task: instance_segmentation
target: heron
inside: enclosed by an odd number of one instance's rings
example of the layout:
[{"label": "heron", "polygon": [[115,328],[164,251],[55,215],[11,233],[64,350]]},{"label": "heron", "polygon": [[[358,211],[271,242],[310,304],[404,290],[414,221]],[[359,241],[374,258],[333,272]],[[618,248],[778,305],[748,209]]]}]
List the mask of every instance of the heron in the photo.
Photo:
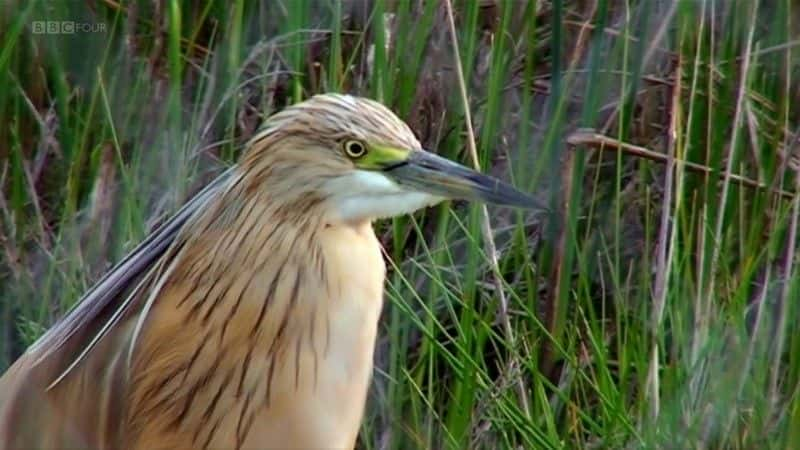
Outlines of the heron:
[{"label": "heron", "polygon": [[240,160],[205,187],[90,288],[69,312],[32,345],[0,379],[0,448],[307,448],[354,448],[370,383],[386,267],[372,224],[374,220],[406,214],[448,199],[463,199],[513,207],[532,207],[535,199],[508,184],[424,150],[408,126],[384,105],[369,99],[341,94],[319,94],[271,115],[247,144]]}]

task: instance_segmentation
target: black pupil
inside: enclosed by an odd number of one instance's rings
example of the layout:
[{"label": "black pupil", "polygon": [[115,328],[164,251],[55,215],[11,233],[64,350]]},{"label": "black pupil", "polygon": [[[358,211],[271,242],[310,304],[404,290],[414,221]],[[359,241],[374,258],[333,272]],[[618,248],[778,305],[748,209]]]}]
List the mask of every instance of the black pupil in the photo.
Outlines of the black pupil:
[{"label": "black pupil", "polygon": [[355,156],[359,156],[363,154],[364,150],[363,146],[360,143],[356,142],[352,142],[348,144],[350,154]]}]

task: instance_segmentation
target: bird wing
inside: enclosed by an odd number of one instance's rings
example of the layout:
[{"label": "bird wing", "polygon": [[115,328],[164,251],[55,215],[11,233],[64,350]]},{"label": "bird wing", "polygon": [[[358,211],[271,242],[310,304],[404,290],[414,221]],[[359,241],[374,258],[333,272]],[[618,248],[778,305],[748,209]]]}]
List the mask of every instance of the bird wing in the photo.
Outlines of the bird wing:
[{"label": "bird wing", "polygon": [[149,235],[95,284],[62,319],[57,322],[26,351],[26,355],[33,356],[38,364],[56,354],[71,341],[92,339],[77,346],[82,349],[60,376],[66,375],[70,368],[79,363],[94,346],[101,339],[131,311],[137,309],[144,296],[138,294],[152,279],[156,271],[160,258],[170,249],[186,223],[225,185],[233,169],[231,168],[218,177],[190,200],[172,217]]},{"label": "bird wing", "polygon": [[57,448],[118,447],[120,443],[116,441],[120,407],[127,370],[126,359],[121,356],[132,344],[132,318],[144,320],[149,293],[162,275],[165,262],[182,242],[184,229],[204,210],[212,199],[227,187],[234,169],[230,168],[186,203],[177,213],[148,236],[93,286],[68,313],[35,342],[0,378],[0,448]]}]

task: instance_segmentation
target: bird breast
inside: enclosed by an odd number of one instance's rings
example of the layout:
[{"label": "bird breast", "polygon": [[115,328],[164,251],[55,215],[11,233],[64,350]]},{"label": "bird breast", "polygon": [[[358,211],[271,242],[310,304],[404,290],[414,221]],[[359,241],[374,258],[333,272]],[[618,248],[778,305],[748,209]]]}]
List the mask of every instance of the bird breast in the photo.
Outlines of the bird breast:
[{"label": "bird breast", "polygon": [[[370,380],[377,323],[381,308],[385,269],[378,242],[369,223],[356,225],[325,226],[308,236],[292,236],[292,230],[281,230],[280,241],[245,259],[243,252],[234,252],[224,257],[226,264],[200,263],[211,268],[206,280],[196,278],[200,271],[185,263],[172,276],[172,281],[150,313],[132,362],[129,422],[137,448],[352,448],[356,439]],[[192,261],[205,255],[194,253],[191,241],[182,256]]]},{"label": "bird breast", "polygon": [[325,259],[326,280],[331,280],[326,293],[308,292],[320,301],[314,320],[306,323],[304,344],[296,343],[297,373],[285,372],[275,387],[275,403],[262,411],[257,420],[259,424],[246,442],[245,447],[263,447],[264,443],[281,448],[353,448],[359,429],[373,366],[373,356],[378,318],[381,310],[385,269],[379,246],[369,223],[359,227],[328,227],[320,234],[320,242]]}]

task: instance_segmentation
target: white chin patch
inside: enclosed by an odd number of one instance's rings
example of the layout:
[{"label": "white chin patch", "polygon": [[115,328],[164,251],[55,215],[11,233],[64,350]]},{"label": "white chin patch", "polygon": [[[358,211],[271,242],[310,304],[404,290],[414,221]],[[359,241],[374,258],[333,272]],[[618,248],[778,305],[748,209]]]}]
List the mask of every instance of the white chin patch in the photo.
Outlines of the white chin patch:
[{"label": "white chin patch", "polygon": [[351,222],[392,217],[413,212],[417,210],[441,202],[443,198],[429,194],[416,191],[407,191],[383,174],[379,172],[357,170],[346,176],[338,177],[329,181],[326,185],[334,211],[338,219],[344,222]]}]

